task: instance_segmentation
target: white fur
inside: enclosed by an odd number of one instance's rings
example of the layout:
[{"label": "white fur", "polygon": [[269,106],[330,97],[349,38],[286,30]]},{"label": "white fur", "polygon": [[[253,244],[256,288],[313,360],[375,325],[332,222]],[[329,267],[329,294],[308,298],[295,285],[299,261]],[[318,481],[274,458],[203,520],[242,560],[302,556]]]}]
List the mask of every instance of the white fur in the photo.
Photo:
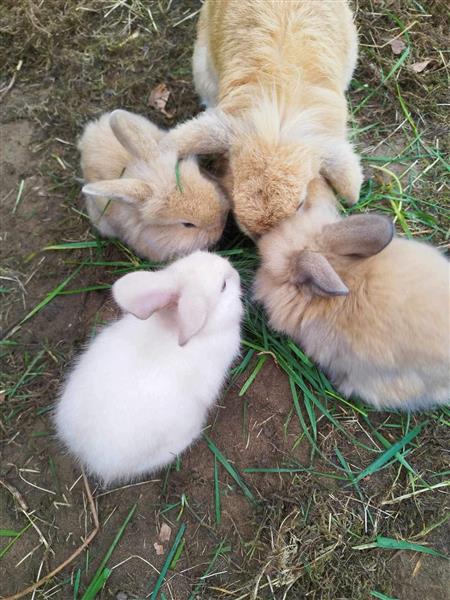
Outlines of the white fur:
[{"label": "white fur", "polygon": [[225,379],[229,367],[239,351],[241,310],[239,275],[224,258],[204,252],[195,252],[159,272],[139,272],[126,275],[113,285],[113,295],[121,306],[144,317],[156,310],[152,316],[142,320],[129,313],[103,330],[80,357],[69,376],[56,408],[55,421],[58,436],[69,450],[89,471],[106,483],[131,480],[169,464],[200,435],[208,410],[215,402]]},{"label": "white fur", "polygon": [[217,106],[218,87],[219,83],[217,74],[211,61],[210,53],[208,47],[207,42],[204,44],[197,40],[194,47],[193,58],[193,75],[195,88],[201,99],[202,104],[207,108]]}]

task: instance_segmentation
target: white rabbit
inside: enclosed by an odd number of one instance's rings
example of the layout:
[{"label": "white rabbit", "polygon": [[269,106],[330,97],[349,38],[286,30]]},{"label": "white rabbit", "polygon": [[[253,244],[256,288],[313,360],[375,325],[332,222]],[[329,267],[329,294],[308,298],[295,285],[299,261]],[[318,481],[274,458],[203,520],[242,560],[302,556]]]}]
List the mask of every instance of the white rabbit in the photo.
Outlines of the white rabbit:
[{"label": "white rabbit", "polygon": [[57,434],[67,448],[88,470],[105,484],[115,481],[132,480],[169,464],[200,435],[208,412],[217,398],[232,362],[239,352],[242,310],[239,275],[226,259],[206,252],[198,251],[157,272],[135,272],[125,275],[114,284],[112,290],[115,301],[127,314],[104,329],[81,355],[69,376],[56,407],[55,419]]}]

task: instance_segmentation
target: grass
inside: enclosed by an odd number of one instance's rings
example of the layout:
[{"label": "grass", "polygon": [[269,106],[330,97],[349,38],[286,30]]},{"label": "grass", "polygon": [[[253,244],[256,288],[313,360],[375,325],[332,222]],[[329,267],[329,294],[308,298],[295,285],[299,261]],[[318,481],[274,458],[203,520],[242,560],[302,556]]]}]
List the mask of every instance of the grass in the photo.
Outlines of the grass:
[{"label": "grass", "polygon": [[157,600],[160,590],[169,569],[176,565],[177,560],[179,555],[178,550],[183,548],[182,544],[183,538],[186,528],[186,524],[181,524],[178,530],[173,544],[167,556],[155,585],[150,596],[150,600]]},{"label": "grass", "polygon": [[[199,479],[189,458],[183,458],[161,481],[98,495],[102,529],[95,544],[73,568],[72,583],[58,579],[36,593],[36,599],[57,593],[86,600],[121,589],[155,598],[412,598],[410,589],[399,590],[397,553],[424,555],[431,573],[449,552],[443,540],[447,531],[449,409],[410,417],[392,412],[377,413],[355,399],[343,399],[296,344],[270,330],[261,311],[249,302],[245,321],[242,359],[233,369],[226,412],[243,410],[233,441],[224,434],[225,411],[211,425],[195,457],[208,467]],[[43,432],[50,430],[48,415],[63,371],[93,325],[106,319],[95,311],[87,324],[75,318],[80,306],[87,322],[89,300],[104,296],[112,282],[128,271],[159,266],[140,259],[120,243],[95,237],[77,200],[78,159],[73,143],[87,119],[121,105],[169,126],[175,124],[146,105],[152,87],[162,81],[172,90],[168,111],[175,111],[177,121],[193,114],[196,108],[189,66],[198,1],[67,3],[64,13],[55,0],[37,10],[27,4],[10,2],[0,9],[8,121],[31,119],[38,132],[35,141],[39,161],[25,167],[11,190],[1,193],[25,250],[5,262],[0,273],[6,335],[0,348],[4,365],[0,408],[8,477],[28,493],[34,521],[58,556],[66,542],[83,535],[86,507],[77,492],[76,477]],[[425,7],[412,0],[387,6],[361,1],[357,19],[360,28],[361,58],[349,98],[355,143],[361,152],[367,178],[359,204],[348,212],[376,210],[392,216],[400,234],[449,249],[447,58],[444,1]],[[20,561],[23,575],[16,580],[17,589],[34,577],[48,551],[29,522],[23,530],[14,516],[14,500],[8,497],[2,531],[11,533],[0,554],[9,575]],[[276,381],[286,382],[287,406],[277,440],[253,434],[254,395],[262,398],[261,385],[270,385],[265,373],[275,365]],[[248,291],[258,260],[254,247],[236,231],[231,231],[219,249],[237,268]],[[31,196],[30,172],[41,178],[53,205],[38,239],[22,225],[46,214]],[[158,516],[163,514],[178,531],[164,556],[155,557],[152,546]],[[30,486],[17,475],[31,468],[25,479],[44,489],[58,490],[55,498]],[[388,41],[399,36],[406,45],[400,55],[394,55]],[[420,74],[411,67],[424,58],[432,58],[430,66]],[[57,311],[66,310],[67,322],[58,328]],[[26,102],[18,102],[15,91],[26,94]],[[249,456],[239,444],[249,439]],[[109,565],[113,550],[118,565]]]},{"label": "grass", "polygon": [[92,579],[88,585],[81,599],[82,600],[92,600],[102,588],[112,571],[106,567],[107,564],[116,547],[123,535],[128,524],[132,518],[136,510],[136,503],[130,510],[118,531],[95,573]]}]

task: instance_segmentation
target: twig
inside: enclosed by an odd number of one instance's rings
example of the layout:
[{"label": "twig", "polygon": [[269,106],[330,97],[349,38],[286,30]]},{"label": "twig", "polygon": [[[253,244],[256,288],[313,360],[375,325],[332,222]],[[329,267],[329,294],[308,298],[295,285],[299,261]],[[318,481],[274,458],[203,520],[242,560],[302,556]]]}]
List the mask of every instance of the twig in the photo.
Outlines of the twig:
[{"label": "twig", "polygon": [[[64,561],[52,571],[35,583],[18,593],[3,599],[6,600],[17,600],[22,597],[33,592],[35,590],[51,579],[75,560],[92,541],[95,537],[100,529],[97,511],[95,505],[89,485],[84,471],[82,472],[84,484],[90,507],[91,512],[94,522],[94,528],[82,544]],[[11,492],[11,487],[2,482]]]},{"label": "twig", "polygon": [[35,522],[32,518],[32,513],[29,512],[29,508],[25,500],[18,490],[11,484],[0,478],[0,484],[8,490],[14,498],[23,514],[28,520],[30,524],[36,531],[41,541],[44,545],[47,550],[49,549],[49,545],[47,541],[39,528]]}]

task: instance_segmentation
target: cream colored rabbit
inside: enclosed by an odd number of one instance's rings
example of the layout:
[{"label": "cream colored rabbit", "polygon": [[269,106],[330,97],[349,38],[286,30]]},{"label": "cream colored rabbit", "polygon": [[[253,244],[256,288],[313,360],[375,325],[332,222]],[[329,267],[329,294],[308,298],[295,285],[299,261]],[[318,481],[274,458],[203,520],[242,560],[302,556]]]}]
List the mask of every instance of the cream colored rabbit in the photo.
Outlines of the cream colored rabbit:
[{"label": "cream colored rabbit", "polygon": [[258,237],[284,218],[293,214],[303,202],[309,182],[320,173],[324,174],[338,193],[352,203],[358,200],[362,176],[359,161],[347,139],[347,106],[344,93],[349,83],[357,59],[357,35],[351,11],[345,0],[329,2],[313,0],[265,0],[259,3],[252,0],[205,0],[201,11],[194,54],[194,77],[197,91],[210,108],[198,117],[175,128],[164,143],[172,142],[181,156],[191,153],[229,152],[233,189],[232,198],[235,217],[242,229],[252,237]]},{"label": "cream colored rabbit", "polygon": [[359,215],[341,219],[337,211],[334,197],[324,180],[316,179],[309,186],[307,200],[298,213],[261,238],[259,245],[262,262],[255,281],[255,298],[264,304],[273,327],[293,337],[310,357],[318,363],[341,393],[347,396],[355,395],[379,408],[386,407],[402,410],[427,409],[450,402],[450,268],[447,259],[428,244],[401,238],[392,239],[393,227],[387,218],[371,214]]},{"label": "cream colored rabbit", "polygon": [[160,153],[159,144],[166,133],[143,117],[121,110],[116,110],[87,125],[78,144],[81,155],[81,165],[84,179],[88,183],[82,188],[87,200],[87,208],[91,221],[101,234],[120,238],[142,256],[154,260],[162,260],[211,246],[221,237],[228,210],[228,203],[216,183],[201,173],[195,157],[185,158],[178,163],[175,151]]}]

